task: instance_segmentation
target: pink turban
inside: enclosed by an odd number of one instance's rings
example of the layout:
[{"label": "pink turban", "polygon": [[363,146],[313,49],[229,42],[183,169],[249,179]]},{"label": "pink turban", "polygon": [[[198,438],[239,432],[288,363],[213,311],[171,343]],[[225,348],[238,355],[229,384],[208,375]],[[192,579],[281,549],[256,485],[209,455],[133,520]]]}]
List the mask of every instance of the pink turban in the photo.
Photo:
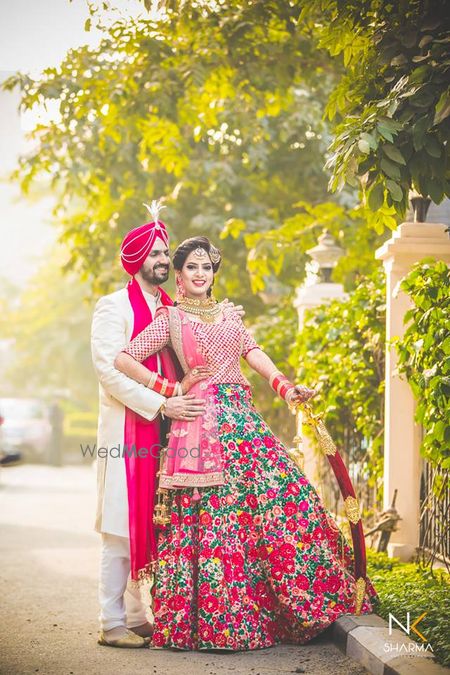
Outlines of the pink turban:
[{"label": "pink turban", "polygon": [[135,228],[130,231],[124,238],[121,245],[121,263],[127,273],[133,276],[138,272],[152,248],[158,236],[167,247],[169,244],[169,237],[164,223],[158,220],[157,222],[151,222]]}]

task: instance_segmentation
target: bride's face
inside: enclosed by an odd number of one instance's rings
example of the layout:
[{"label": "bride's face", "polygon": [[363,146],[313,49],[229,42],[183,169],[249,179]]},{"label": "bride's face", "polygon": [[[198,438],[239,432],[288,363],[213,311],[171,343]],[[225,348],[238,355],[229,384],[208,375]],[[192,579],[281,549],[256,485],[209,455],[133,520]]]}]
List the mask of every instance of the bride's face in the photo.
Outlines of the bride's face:
[{"label": "bride's face", "polygon": [[212,263],[206,251],[204,255],[198,256],[194,250],[187,257],[185,261],[180,274],[184,287],[186,296],[192,298],[201,299],[206,298],[207,292],[213,282],[214,275]]}]

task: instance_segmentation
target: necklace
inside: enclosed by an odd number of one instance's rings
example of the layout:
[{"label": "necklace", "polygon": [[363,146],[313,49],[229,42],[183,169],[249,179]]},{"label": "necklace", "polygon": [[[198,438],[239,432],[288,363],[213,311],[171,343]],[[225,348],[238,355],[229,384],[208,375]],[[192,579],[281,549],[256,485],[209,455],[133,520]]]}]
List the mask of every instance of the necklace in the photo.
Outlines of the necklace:
[{"label": "necklace", "polygon": [[208,323],[213,323],[219,315],[221,311],[221,307],[214,298],[198,299],[183,297],[176,305],[183,311],[199,317],[204,321]]}]

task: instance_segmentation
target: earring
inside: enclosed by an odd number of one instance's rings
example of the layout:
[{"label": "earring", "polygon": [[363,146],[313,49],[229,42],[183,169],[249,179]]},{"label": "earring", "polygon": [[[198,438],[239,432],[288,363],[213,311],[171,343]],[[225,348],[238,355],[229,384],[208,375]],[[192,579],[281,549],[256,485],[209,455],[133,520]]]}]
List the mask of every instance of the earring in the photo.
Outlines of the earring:
[{"label": "earring", "polygon": [[176,276],[176,285],[177,289],[176,296],[176,301],[177,303],[182,302],[185,297],[185,289],[183,281],[182,282],[181,276],[177,275]]},{"label": "earring", "polygon": [[213,293],[214,279],[213,277],[213,280],[207,292],[207,296],[209,297],[211,301],[216,302],[218,302],[217,301]]}]

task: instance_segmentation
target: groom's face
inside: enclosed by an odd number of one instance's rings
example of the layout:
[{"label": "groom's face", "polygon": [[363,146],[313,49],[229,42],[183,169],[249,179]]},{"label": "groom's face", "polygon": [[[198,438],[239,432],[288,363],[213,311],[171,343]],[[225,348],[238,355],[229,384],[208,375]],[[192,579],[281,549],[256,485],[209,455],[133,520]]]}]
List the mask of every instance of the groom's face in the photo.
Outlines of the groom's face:
[{"label": "groom's face", "polygon": [[170,264],[170,256],[169,249],[159,237],[155,241],[153,247],[139,271],[139,273],[144,280],[150,284],[155,285],[159,285],[167,281],[169,276]]}]

